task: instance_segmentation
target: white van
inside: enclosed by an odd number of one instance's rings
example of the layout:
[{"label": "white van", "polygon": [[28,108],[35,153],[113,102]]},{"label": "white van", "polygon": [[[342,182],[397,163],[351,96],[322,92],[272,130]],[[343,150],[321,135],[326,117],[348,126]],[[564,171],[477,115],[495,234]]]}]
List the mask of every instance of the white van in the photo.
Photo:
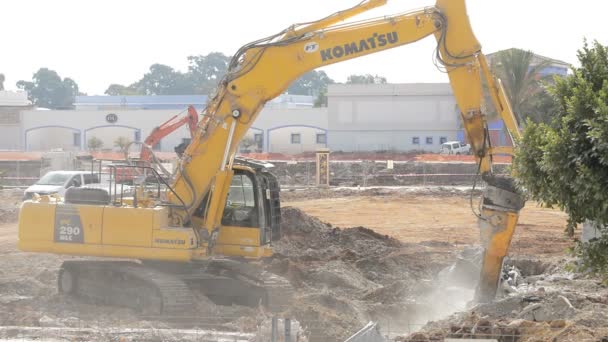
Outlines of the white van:
[{"label": "white van", "polygon": [[440,148],[440,154],[454,154],[458,155],[463,154],[469,154],[471,149],[470,144],[464,144],[458,141],[450,141],[443,143]]},{"label": "white van", "polygon": [[23,200],[31,199],[34,194],[44,195],[57,194],[63,197],[67,188],[72,187],[70,186],[79,187],[89,184],[99,183],[98,175],[93,174],[89,171],[51,171],[46,174],[33,185],[27,188],[24,193]]}]

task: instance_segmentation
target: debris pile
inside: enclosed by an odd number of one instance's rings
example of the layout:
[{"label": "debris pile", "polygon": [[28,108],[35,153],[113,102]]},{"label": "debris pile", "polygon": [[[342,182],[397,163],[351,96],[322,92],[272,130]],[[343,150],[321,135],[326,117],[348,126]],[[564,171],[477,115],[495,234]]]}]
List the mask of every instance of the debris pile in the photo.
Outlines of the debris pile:
[{"label": "debris pile", "polygon": [[274,246],[275,255],[266,261],[269,270],[289,279],[298,292],[295,300],[288,313],[301,322],[310,334],[311,340],[336,341],[344,339],[371,320],[392,322],[406,331],[416,324],[425,322],[425,317],[434,315],[435,308],[418,300],[433,292],[433,277],[448,264],[448,259],[433,246],[417,244],[405,244],[391,237],[379,234],[365,227],[342,229],[334,227],[307,215],[297,208],[287,207],[282,209],[284,237]]},{"label": "debris pile", "polygon": [[2,189],[0,192],[0,224],[7,223],[15,222],[18,217],[19,209],[23,195],[23,191],[18,189]]},{"label": "debris pile", "polygon": [[565,272],[562,267],[569,261],[556,259],[551,262],[541,261],[530,258],[517,258],[508,260],[502,289],[506,292],[502,298],[490,303],[476,305],[465,312],[458,313],[437,322],[429,322],[420,332],[397,339],[401,341],[433,341],[445,338],[492,338],[501,341],[608,341],[608,287],[598,279],[580,274]]}]

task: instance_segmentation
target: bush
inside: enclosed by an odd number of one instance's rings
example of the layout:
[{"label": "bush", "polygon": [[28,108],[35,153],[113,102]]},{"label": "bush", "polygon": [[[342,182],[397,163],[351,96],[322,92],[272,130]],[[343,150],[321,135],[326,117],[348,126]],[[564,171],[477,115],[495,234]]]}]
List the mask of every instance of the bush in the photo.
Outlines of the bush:
[{"label": "bush", "polygon": [[[550,87],[549,91],[559,104],[550,124],[535,124],[529,120],[517,148],[513,166],[519,182],[528,192],[532,198],[549,206],[557,206],[569,214],[568,233],[573,234],[575,225],[588,219],[605,228],[608,221],[608,55],[608,49],[597,42],[590,46],[586,43],[578,53],[578,58],[582,67],[573,69],[573,75],[565,78],[556,79],[555,85]],[[580,246],[576,250],[590,268],[596,271],[604,270],[608,262],[607,257],[595,258],[596,252],[608,253],[608,237]]]}]

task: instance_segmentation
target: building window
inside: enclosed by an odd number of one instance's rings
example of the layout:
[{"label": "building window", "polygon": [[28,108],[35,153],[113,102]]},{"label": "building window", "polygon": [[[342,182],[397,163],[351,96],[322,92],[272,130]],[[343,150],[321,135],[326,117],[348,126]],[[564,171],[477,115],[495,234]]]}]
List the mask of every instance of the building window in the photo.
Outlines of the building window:
[{"label": "building window", "polygon": [[428,145],[432,145],[433,143],[433,137],[426,137],[426,144]]},{"label": "building window", "polygon": [[301,134],[297,133],[292,133],[291,136],[291,143],[294,144],[300,144],[301,142]]},{"label": "building window", "polygon": [[440,137],[440,144],[443,144],[447,142],[447,137]]},{"label": "building window", "polygon": [[421,144],[420,143],[420,138],[418,137],[413,137],[412,140],[412,144],[417,145]]},{"label": "building window", "polygon": [[73,134],[73,146],[80,147],[81,145],[81,134],[80,132],[76,132],[74,133]]},{"label": "building window", "polygon": [[254,133],[254,138],[255,144],[258,150],[262,150],[263,148],[263,134],[261,133],[256,133],[255,135]]},{"label": "building window", "polygon": [[316,143],[319,144],[326,144],[327,138],[325,133],[319,133],[317,134],[316,135]]},{"label": "building window", "polygon": [[136,142],[140,142],[141,140],[141,131],[137,130],[134,133],[134,141]]}]

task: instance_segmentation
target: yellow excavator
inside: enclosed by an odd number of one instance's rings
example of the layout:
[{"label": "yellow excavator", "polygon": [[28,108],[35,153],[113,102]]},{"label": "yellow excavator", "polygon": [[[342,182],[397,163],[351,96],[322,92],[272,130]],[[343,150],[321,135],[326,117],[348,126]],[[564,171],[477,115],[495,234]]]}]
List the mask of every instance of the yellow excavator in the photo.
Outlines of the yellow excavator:
[{"label": "yellow excavator", "polygon": [[464,0],[437,0],[435,6],[396,15],[347,23],[341,21],[385,4],[386,0],[365,0],[356,6],[333,14],[317,21],[294,25],[276,34],[244,45],[234,54],[226,74],[209,100],[191,142],[182,155],[171,185],[158,180],[158,191],[137,191],[129,198],[117,190],[117,184],[107,189],[69,188],[63,198],[38,196],[23,203],[19,218],[19,247],[22,251],[100,257],[112,260],[89,259],[64,261],[57,278],[60,292],[105,303],[130,306],[138,309],[173,314],[188,311],[194,301],[193,292],[198,289],[215,301],[225,303],[262,304],[278,312],[288,304],[291,288],[287,280],[253,267],[251,262],[271,255],[273,242],[281,236],[279,185],[264,163],[235,157],[238,144],[252,125],[265,103],[284,92],[291,82],[309,70],[409,44],[432,35],[437,41],[436,61],[447,73],[459,108],[466,135],[478,163],[479,171],[487,185],[482,196],[478,216],[484,254],[476,300],[489,301],[495,297],[503,263],[524,201],[509,178],[500,178],[492,174],[492,157],[497,154],[512,154],[512,148],[492,146],[489,136],[487,117],[483,110],[482,82],[487,88],[493,105],[513,137],[519,137],[517,124],[500,81],[494,77],[469,22]]}]

